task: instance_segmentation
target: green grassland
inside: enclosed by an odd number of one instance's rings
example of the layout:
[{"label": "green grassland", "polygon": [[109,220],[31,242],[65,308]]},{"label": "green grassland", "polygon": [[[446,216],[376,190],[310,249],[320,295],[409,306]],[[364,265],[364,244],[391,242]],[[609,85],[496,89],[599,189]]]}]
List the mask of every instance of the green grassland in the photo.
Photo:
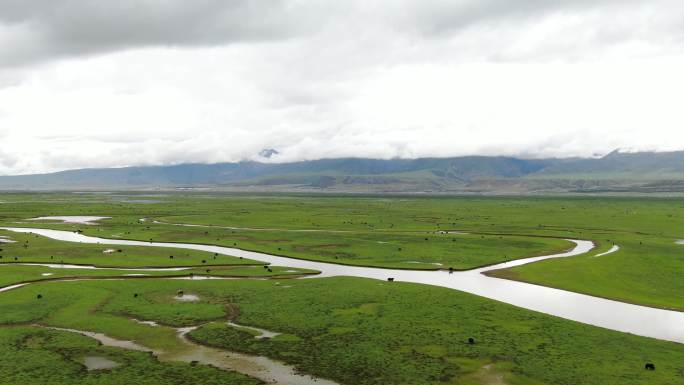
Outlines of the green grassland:
[{"label": "green grassland", "polygon": [[[684,309],[684,292],[682,288],[681,272],[684,268],[684,246],[675,244],[676,240],[684,238],[684,200],[675,198],[537,197],[486,198],[480,197],[431,197],[257,196],[214,194],[5,194],[0,197],[0,224],[11,226],[37,226],[73,230],[82,229],[86,234],[106,237],[164,241],[210,243],[295,257],[350,264],[420,269],[447,268],[465,269],[522,257],[553,252],[569,247],[567,242],[546,237],[593,239],[599,247],[590,255],[523,266],[509,272],[499,272],[502,276],[625,301],[673,309]],[[44,223],[18,223],[28,218],[46,215],[100,215],[113,217],[95,226]],[[589,257],[611,248],[613,242],[621,246],[620,252],[596,258]],[[214,227],[186,227],[152,223],[154,219],[170,223],[187,223]],[[439,234],[450,229],[470,234]],[[132,201],[146,201],[133,205]]]},{"label": "green grassland", "polygon": [[[503,234],[442,234],[437,214],[421,215],[427,207],[389,207],[382,201],[361,199],[357,207],[350,199],[336,199],[322,203],[313,198],[311,207],[302,207],[304,200],[286,198],[282,200],[266,199],[264,204],[257,200],[199,196],[195,199],[174,196],[162,203],[133,206],[113,203],[91,202],[92,197],[83,198],[85,202],[66,204],[58,194],[44,203],[13,205],[5,202],[2,222],[8,225],[29,227],[36,226],[60,229],[81,230],[84,234],[103,237],[140,240],[213,244],[300,258],[355,265],[416,269],[453,268],[459,270],[468,269],[514,259],[562,251],[572,246],[569,242],[557,239]],[[101,221],[97,226],[61,224],[50,221],[21,222],[32,217],[48,215],[85,215],[96,211],[113,218]],[[215,227],[188,227],[154,223],[153,219],[178,223],[195,223],[206,213],[206,224]],[[186,215],[175,218],[168,214],[181,212]],[[254,229],[229,229],[228,227],[249,227]],[[235,219],[243,214],[250,218]],[[407,222],[403,215],[408,215],[411,222]],[[142,216],[150,219],[141,223]],[[43,211],[36,210],[43,205]]]},{"label": "green grassland", "polygon": [[[147,385],[166,384],[177,385],[196,384],[200,378],[202,384],[213,385],[256,385],[262,382],[237,373],[224,371],[208,366],[194,366],[184,363],[160,362],[147,353],[101,346],[93,339],[73,333],[26,326],[0,327],[0,385],[15,385],[21,384],[32,385],[105,385],[134,384]],[[88,371],[81,362],[83,358],[89,356],[105,357],[121,365],[109,370]]]},{"label": "green grassland", "polygon": [[100,245],[94,244],[60,242],[33,234],[22,233],[0,230],[0,235],[10,238],[14,243],[0,243],[0,263],[29,263],[33,262],[37,263],[91,265],[99,267],[171,267],[184,266],[251,265],[262,264],[257,261],[219,254],[215,254],[202,251],[172,248],[153,248],[141,246]]},{"label": "green grassland", "polygon": [[[275,266],[269,271],[258,261],[172,248],[114,246],[60,242],[29,234],[0,231],[17,243],[0,243],[0,285],[45,280],[0,294],[0,384],[160,384],[165,383],[250,384],[259,382],[208,366],[159,361],[148,354],[100,346],[93,340],[76,334],[41,328],[47,326],[93,331],[167,352],[182,351],[174,327],[204,325],[189,335],[196,342],[230,350],[271,357],[295,365],[299,370],[347,384],[563,385],[684,384],[684,346],[583,325],[447,289],[421,285],[343,277],[294,280],[287,279],[314,272]],[[570,244],[562,238],[592,239],[598,247],[584,255],[541,262],[492,273],[499,276],[657,307],[684,310],[684,287],[682,281],[684,246],[674,243],[684,237],[684,200],[636,198],[554,198],[263,196],[208,194],[61,194],[0,194],[0,226],[54,228],[109,238],[216,244],[301,258],[362,265],[428,269],[452,267],[463,269],[567,249]],[[93,226],[24,220],[49,215],[89,215],[113,217]],[[87,371],[80,361],[87,355],[103,356],[124,365],[110,370]],[[283,333],[272,339],[257,340],[248,330],[226,325],[226,320]],[[100,270],[50,268],[16,264],[28,262],[90,264],[107,268]],[[114,267],[191,266],[189,271],[121,271]],[[186,276],[192,274],[259,279],[203,280],[171,280],[158,276]],[[178,290],[199,296],[198,302],[181,302],[175,297]],[[597,257],[615,244],[621,246],[619,252]],[[644,371],[644,362],[655,362],[657,371]],[[66,281],[60,279],[80,277],[111,279]],[[186,223],[210,227],[178,227],[168,223]],[[159,322],[160,326],[143,325],[133,319]],[[123,276],[130,273],[150,274],[144,278]]]},{"label": "green grassland", "polygon": [[[157,224],[132,228],[129,235],[130,239],[214,244],[298,258],[354,265],[417,269],[434,269],[451,267],[458,270],[468,269],[513,259],[565,250],[572,246],[569,242],[555,239],[497,235],[463,234],[443,234],[432,232],[387,232],[375,231],[353,232],[311,232],[234,230],[219,228],[199,228]],[[103,225],[99,234],[109,230],[109,225]]]},{"label": "green grassland", "polygon": [[[543,315],[451,290],[420,285],[341,277],[288,281],[286,288],[281,282],[245,280],[217,281],[176,281],[149,279],[142,280],[41,283],[5,293],[0,298],[0,324],[11,330],[15,324],[37,324],[101,332],[120,339],[134,341],[148,347],[170,351],[181,348],[174,341],[174,330],[169,326],[206,325],[190,334],[194,340],[224,348],[273,357],[295,365],[302,371],[333,379],[345,384],[484,384],[500,375],[505,384],[594,385],[655,384],[675,385],[684,380],[684,350],[681,345],[623,334]],[[272,339],[256,340],[252,334],[224,324],[229,319],[239,323],[284,333]],[[62,356],[44,364],[37,356],[26,358],[37,366],[36,371],[49,377],[50,365],[56,360],[65,366],[71,358]],[[180,303],[173,298],[178,289],[199,295],[200,302]],[[166,326],[154,327],[133,322],[131,318],[156,321]],[[644,362],[656,362],[658,371],[644,371]],[[474,346],[467,343],[468,337],[476,338]]]}]

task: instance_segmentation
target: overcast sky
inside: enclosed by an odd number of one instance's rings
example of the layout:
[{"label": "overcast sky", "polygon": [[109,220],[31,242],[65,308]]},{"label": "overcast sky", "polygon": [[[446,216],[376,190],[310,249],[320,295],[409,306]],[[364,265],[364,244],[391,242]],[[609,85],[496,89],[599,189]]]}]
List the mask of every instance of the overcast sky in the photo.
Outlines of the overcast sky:
[{"label": "overcast sky", "polygon": [[536,157],[597,156],[618,148],[629,150],[684,150],[684,1],[678,0],[380,0],[372,1],[128,0],[106,1],[78,0],[0,0],[0,174],[44,172],[71,168],[255,160],[262,148],[275,148],[281,153],[269,161],[287,161],[348,156],[384,158],[469,155],[473,154]]}]

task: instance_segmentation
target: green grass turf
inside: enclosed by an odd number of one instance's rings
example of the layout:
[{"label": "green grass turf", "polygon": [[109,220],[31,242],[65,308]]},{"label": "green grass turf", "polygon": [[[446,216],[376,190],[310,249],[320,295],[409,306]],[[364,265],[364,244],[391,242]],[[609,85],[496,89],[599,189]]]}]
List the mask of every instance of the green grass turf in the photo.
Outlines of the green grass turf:
[{"label": "green grass turf", "polygon": [[[451,290],[421,285],[339,277],[289,281],[285,282],[240,280],[228,281],[193,281],[143,280],[42,283],[0,294],[0,326],[35,323],[101,332],[120,339],[133,340],[146,346],[170,350],[179,348],[173,342],[173,328],[141,325],[128,319],[152,320],[172,326],[209,324],[191,334],[193,339],[221,347],[277,358],[293,364],[305,372],[333,379],[346,384],[487,384],[499,374],[507,384],[600,385],[646,384],[673,385],[684,382],[684,345],[623,334],[543,315]],[[224,324],[229,317],[238,323],[284,333],[270,340],[257,340],[250,334]],[[173,298],[178,289],[199,295],[199,303],[180,303]],[[644,362],[655,362],[657,371],[644,371]],[[39,355],[25,359],[41,366]],[[470,336],[477,340],[473,346],[466,342]]]},{"label": "green grass turf", "polygon": [[[565,247],[565,243],[541,238],[499,237],[493,234],[509,234],[583,238],[598,241],[597,252],[608,250],[614,241],[622,247],[621,252],[598,258],[574,257],[570,259],[549,261],[517,268],[506,276],[545,285],[648,305],[676,309],[684,309],[682,279],[684,246],[673,243],[684,238],[684,198],[535,197],[486,198],[482,197],[404,197],[258,196],[208,194],[139,194],[134,197],[159,201],[151,204],[127,204],[114,194],[8,194],[1,197],[0,222],[12,226],[19,220],[42,215],[101,215],[114,217],[97,226],[47,224],[41,226],[66,229],[84,228],[88,234],[112,237],[214,243],[299,257],[337,262],[415,268],[435,268],[434,263],[463,268],[552,251]],[[264,232],[239,230],[192,228],[137,222],[140,217],[158,218],[167,221],[223,226],[280,229]],[[453,230],[472,232],[471,236],[434,234],[436,230]],[[296,229],[327,230],[327,233],[306,233],[290,231]]]}]

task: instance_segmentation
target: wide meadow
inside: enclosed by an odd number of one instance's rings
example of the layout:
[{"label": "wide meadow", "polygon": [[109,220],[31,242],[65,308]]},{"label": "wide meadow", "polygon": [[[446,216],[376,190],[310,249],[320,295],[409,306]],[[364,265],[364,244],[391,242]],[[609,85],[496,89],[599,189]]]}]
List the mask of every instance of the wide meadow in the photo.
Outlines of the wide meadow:
[{"label": "wide meadow", "polygon": [[[608,330],[538,313],[455,290],[426,285],[349,277],[316,278],[316,271],[268,265],[257,259],[171,247],[111,246],[60,241],[32,234],[0,230],[0,287],[27,284],[0,294],[0,384],[124,384],[133,381],[144,384],[255,384],[265,382],[239,367],[228,369],[178,358],[190,345],[272,359],[318,379],[343,384],[530,384],[565,385],[684,384],[684,345]],[[488,275],[661,309],[684,311],[684,244],[684,200],[675,198],[592,197],[463,197],[272,195],[249,196],[214,193],[0,193],[0,227],[23,227],[60,230],[108,239],[215,245],[299,259],[365,267],[462,271],[535,256],[562,253],[574,245],[566,239],[591,240],[595,247],[588,253],[493,271]],[[102,345],[82,332],[96,332],[121,341],[132,341],[154,353]],[[36,217],[103,217],[74,223]],[[90,368],[93,357],[115,363],[106,368]],[[275,335],[262,338],[253,328],[273,331]],[[645,370],[646,363],[653,363],[657,370]],[[179,329],[192,328],[180,339]]]}]

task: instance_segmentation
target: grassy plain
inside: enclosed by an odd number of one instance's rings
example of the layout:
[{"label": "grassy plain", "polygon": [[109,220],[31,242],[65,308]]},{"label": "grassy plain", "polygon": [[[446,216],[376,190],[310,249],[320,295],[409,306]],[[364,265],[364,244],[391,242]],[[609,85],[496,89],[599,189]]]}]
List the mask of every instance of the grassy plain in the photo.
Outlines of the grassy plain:
[{"label": "grassy plain", "polygon": [[[348,384],[561,385],[684,384],[684,345],[627,335],[540,314],[447,289],[404,283],[389,283],[357,278],[286,279],[287,268],[273,267],[271,272],[240,258],[177,249],[112,246],[122,252],[104,253],[110,246],[56,242],[32,235],[0,231],[17,243],[0,243],[0,286],[18,282],[80,276],[112,278],[139,271],[118,271],[114,267],[191,266],[193,270],[149,272],[150,276],[204,274],[267,278],[263,280],[176,280],[151,278],[97,281],[41,282],[0,294],[0,383],[71,384],[127,384],[194,383],[249,384],[257,382],[239,375],[207,367],[157,361],[147,354],[103,347],[82,336],[31,326],[44,325],[93,331],[166,351],[181,350],[174,327],[201,325],[190,337],[204,344],[280,359],[297,366],[300,370]],[[257,197],[211,194],[0,194],[0,226],[55,228],[110,238],[217,244],[284,255],[342,263],[410,268],[468,268],[567,248],[569,243],[552,237],[593,239],[598,247],[587,255],[546,261],[494,273],[501,276],[652,306],[684,310],[684,288],[682,281],[684,246],[674,242],[684,238],[684,200],[631,198],[320,197]],[[96,225],[24,222],[29,218],[48,215],[83,215],[112,216]],[[125,365],[108,371],[86,371],[80,360],[87,355],[102,355]],[[227,326],[226,320],[283,333],[273,339],[259,340],[243,329]],[[102,270],[65,269],[20,265],[15,262],[91,264],[109,268]],[[180,302],[174,297],[178,290],[200,296],[198,302]],[[160,322],[156,328],[136,322],[131,318]],[[597,257],[615,244],[621,246],[618,252]],[[657,371],[644,371],[644,362],[655,362]],[[186,223],[200,226],[177,226],[169,223]],[[37,373],[31,383],[27,373]]]},{"label": "grassy plain", "polygon": [[[0,224],[11,226],[37,226],[36,222],[18,223],[28,218],[49,215],[100,215],[113,217],[96,226],[57,224],[39,224],[43,227],[75,230],[80,228],[88,235],[162,241],[210,243],[295,257],[362,265],[427,269],[452,267],[464,269],[532,255],[548,253],[569,247],[566,242],[542,237],[578,238],[594,240],[598,246],[592,254],[561,260],[552,260],[497,273],[505,277],[631,302],[672,309],[684,309],[684,284],[680,274],[684,269],[684,245],[676,245],[675,240],[684,239],[684,198],[536,197],[487,198],[483,197],[420,197],[258,196],[207,194],[173,194],[155,193],[111,194],[5,194],[0,196]],[[621,247],[619,252],[595,258],[591,257],[607,250],[615,243]],[[154,223],[154,219],[170,223],[186,223],[211,227],[188,227]],[[469,234],[441,234],[440,231],[461,231]]]},{"label": "grassy plain", "polygon": [[[684,380],[684,351],[682,345],[633,336],[567,321],[446,289],[406,283],[388,283],[365,279],[340,278],[277,281],[234,280],[230,281],[195,281],[143,280],[40,283],[0,295],[0,325],[37,324],[96,331],[124,340],[133,340],[145,346],[167,350],[179,349],[171,326],[206,325],[190,335],[197,341],[229,349],[277,358],[295,365],[302,371],[333,379],[345,384],[413,384],[488,384],[499,375],[504,384],[602,385],[645,384],[674,385]],[[252,334],[226,325],[228,318],[238,323],[284,333],[272,339],[258,340]],[[178,302],[174,297],[178,289],[199,295],[199,302]],[[167,326],[152,327],[134,322],[130,318],[155,321]],[[645,362],[655,362],[659,369],[653,372],[642,369]],[[475,337],[476,344],[467,344],[468,337]]]},{"label": "grassy plain", "polygon": [[[178,242],[207,243],[300,258],[356,265],[418,269],[434,269],[441,268],[468,269],[509,260],[563,250],[572,246],[569,242],[557,239],[500,234],[442,234],[441,230],[451,228],[440,222],[440,214],[427,212],[436,208],[431,206],[413,207],[411,200],[408,207],[394,202],[374,199],[312,199],[309,207],[305,206],[309,198],[266,198],[262,200],[229,196],[199,195],[190,197],[178,196],[155,197],[154,203],[136,205],[119,203],[110,196],[77,194],[72,203],[66,203],[63,195],[48,195],[23,197],[39,200],[14,204],[8,198],[3,207],[1,222],[10,226],[39,226],[59,229],[80,230],[89,235],[113,238]],[[60,224],[50,221],[24,221],[29,218],[50,215],[87,215],[94,212],[113,218],[102,220],[98,226]],[[207,227],[190,227],[156,223],[155,220],[195,224],[205,215]],[[455,225],[456,217],[448,217]]]}]

